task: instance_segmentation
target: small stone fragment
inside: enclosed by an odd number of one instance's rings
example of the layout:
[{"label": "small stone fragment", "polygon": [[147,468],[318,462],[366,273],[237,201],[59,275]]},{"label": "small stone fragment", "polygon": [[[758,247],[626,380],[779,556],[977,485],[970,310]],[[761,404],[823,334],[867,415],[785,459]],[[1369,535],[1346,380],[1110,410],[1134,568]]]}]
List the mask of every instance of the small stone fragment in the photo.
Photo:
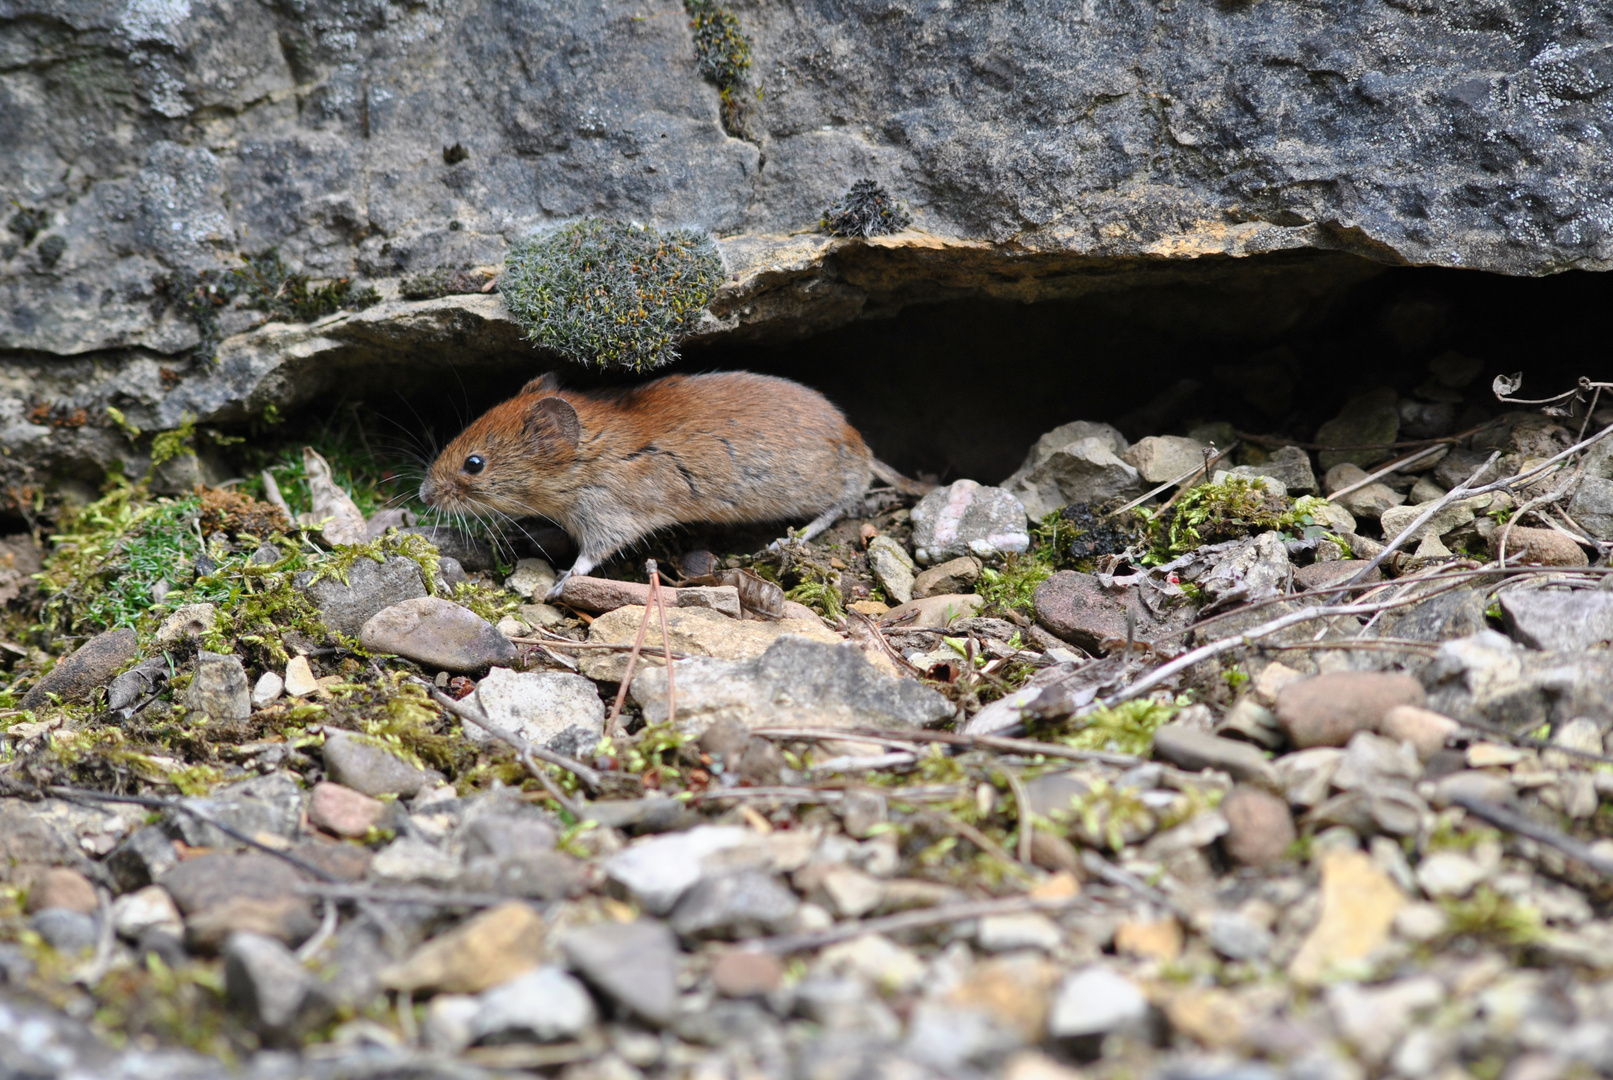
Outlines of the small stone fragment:
[{"label": "small stone fragment", "polygon": [[937,595],[966,593],[972,590],[981,573],[982,563],[972,556],[962,556],[936,565],[920,572],[915,576],[912,594],[916,599]]},{"label": "small stone fragment", "polygon": [[143,826],[135,831],[107,855],[105,864],[121,892],[130,892],[148,885],[178,864],[178,856],[172,840],[157,826]]},{"label": "small stone fragment", "polygon": [[286,667],[284,682],[285,693],[293,697],[302,697],[315,693],[319,688],[318,680],[313,673],[308,659],[304,656],[300,655],[291,658]]},{"label": "small stone fragment", "polygon": [[393,653],[431,668],[466,673],[483,671],[495,665],[508,665],[519,657],[516,648],[488,622],[462,606],[436,597],[420,597],[387,607],[365,623],[359,635],[361,644],[370,651]]},{"label": "small stone fragment", "polygon": [[[1508,565],[1574,566],[1587,566],[1590,560],[1583,548],[1569,536],[1552,529],[1520,527],[1513,527],[1507,535],[1506,558]],[[1492,556],[1499,558],[1499,545],[1504,530],[1497,529],[1491,542]]]},{"label": "small stone fragment", "polygon": [[944,629],[956,620],[972,617],[984,608],[985,600],[976,594],[937,594],[913,600],[890,609],[880,617],[881,624],[888,627]]},{"label": "small stone fragment", "polygon": [[517,561],[514,571],[505,581],[505,587],[528,599],[536,598],[541,600],[555,583],[556,574],[553,568],[546,560],[538,558],[524,558]]},{"label": "small stone fragment", "polygon": [[437,525],[407,527],[401,530],[405,534],[420,535],[433,544],[441,556],[455,559],[466,571],[477,572],[492,570],[495,562],[493,549],[486,541],[453,527]]},{"label": "small stone fragment", "polygon": [[362,838],[385,819],[387,808],[385,803],[339,784],[323,781],[316,784],[311,793],[308,808],[308,815],[310,823],[335,835],[350,838]]},{"label": "small stone fragment", "polygon": [[1425,762],[1445,746],[1447,740],[1459,730],[1460,726],[1456,721],[1431,710],[1412,705],[1398,705],[1388,709],[1380,723],[1380,730],[1386,737],[1411,743],[1421,760]]},{"label": "small stone fragment", "polygon": [[1487,876],[1487,870],[1469,855],[1456,851],[1436,851],[1424,857],[1415,869],[1416,882],[1430,898],[1465,896]]},{"label": "small stone fragment", "polygon": [[[493,667],[478,684],[474,695],[489,720],[505,730],[518,734],[533,744],[574,756],[586,754],[603,735],[605,707],[595,683],[579,675],[563,672],[516,672],[504,667]],[[468,722],[462,729],[469,740],[482,745],[493,741],[493,736]]]},{"label": "small stone fragment", "polygon": [[1396,916],[1407,901],[1403,893],[1369,856],[1357,850],[1328,849],[1321,852],[1321,908],[1319,918],[1289,966],[1290,977],[1304,985],[1316,985],[1336,969],[1364,960],[1387,940]]},{"label": "small stone fragment", "polygon": [[712,967],[711,976],[718,993],[730,998],[744,998],[759,997],[771,992],[781,984],[784,976],[784,964],[773,954],[735,948],[721,954]]},{"label": "small stone fragment", "polygon": [[1606,647],[1613,639],[1613,593],[1601,590],[1558,591],[1541,589],[1525,590],[1512,589],[1502,592],[1497,598],[1508,635],[1520,643],[1534,649],[1573,652]]},{"label": "small stone fragment", "polygon": [[1244,781],[1274,790],[1280,789],[1276,771],[1261,750],[1247,742],[1223,738],[1176,724],[1166,724],[1155,731],[1153,747],[1156,756],[1189,771],[1216,769],[1229,773],[1235,780]]},{"label": "small stone fragment", "polygon": [[890,537],[881,535],[870,542],[867,548],[867,555],[871,571],[888,598],[898,605],[905,604],[913,599],[915,583],[915,566],[904,548]]},{"label": "small stone fragment", "polygon": [[[912,510],[914,557],[919,564],[932,565],[966,555],[983,558],[1027,552],[1030,543],[1025,509],[1015,497],[1001,488],[985,487],[972,480],[963,479],[929,493]],[[1114,463],[1135,477],[1135,471],[1114,458]]]},{"label": "small stone fragment", "polygon": [[1121,459],[1135,468],[1146,483],[1154,485],[1172,481],[1192,470],[1203,466],[1205,446],[1190,437],[1168,436],[1149,436],[1139,440],[1121,454]]},{"label": "small stone fragment", "polygon": [[51,867],[36,877],[28,890],[27,911],[32,912],[48,908],[62,908],[88,914],[96,912],[100,905],[93,885],[81,872],[65,867]]},{"label": "small stone fragment", "polygon": [[316,571],[299,572],[294,581],[320,612],[325,624],[333,630],[357,638],[366,623],[380,611],[405,600],[426,597],[427,593],[419,566],[413,559],[395,554],[380,564],[369,558],[356,559],[346,571],[346,581],[330,576],[316,578]]},{"label": "small stone fragment", "polygon": [[324,731],[323,759],[326,770],[336,782],[365,795],[374,796],[394,794],[406,797],[413,796],[432,779],[432,774],[405,761],[392,752],[367,737],[327,727]]},{"label": "small stone fragment", "polygon": [[[759,657],[784,636],[803,637],[837,647],[844,640],[813,614],[809,620],[790,614],[787,604],[785,617],[776,622],[736,619],[702,608],[670,608],[666,615],[672,651],[691,657],[707,657],[730,660],[749,660]],[[623,606],[595,619],[589,628],[589,643],[632,646],[646,610],[641,606]],[[626,672],[626,650],[591,650],[579,656],[579,669],[584,676],[602,682],[620,682]],[[643,640],[643,649],[637,669],[641,673],[665,663],[659,655],[664,648],[658,619],[652,615]],[[638,686],[638,675],[632,685]]]},{"label": "small stone fragment", "polygon": [[381,984],[388,988],[413,992],[428,990],[452,993],[477,993],[505,983],[540,965],[544,955],[545,934],[542,918],[527,903],[511,902],[487,910],[428,941],[402,962],[389,966],[380,973]]},{"label": "small stone fragment", "polygon": [[200,639],[213,629],[216,622],[216,606],[210,603],[183,604],[164,620],[155,636],[155,643],[159,648],[168,649],[187,641]]},{"label": "small stone fragment", "polygon": [[113,926],[119,935],[130,940],[137,940],[149,930],[158,929],[165,931],[177,938],[183,935],[184,927],[180,912],[167,890],[158,885],[150,885],[119,897],[112,904]]},{"label": "small stone fragment", "polygon": [[667,914],[682,896],[700,879],[703,859],[749,842],[754,834],[742,827],[709,825],[638,841],[607,859],[603,865],[607,876],[627,890],[644,909],[655,915]]},{"label": "small stone fragment", "polygon": [[49,705],[53,696],[68,704],[82,703],[97,689],[105,685],[117,671],[138,655],[138,645],[135,630],[123,628],[104,632],[94,637],[57,663],[22,699],[21,708],[25,710],[39,710]]},{"label": "small stone fragment", "polygon": [[28,926],[52,948],[62,953],[72,955],[85,953],[95,948],[99,940],[100,924],[94,915],[68,908],[48,907],[34,912],[28,921]]},{"label": "small stone fragment", "polygon": [[322,988],[281,942],[258,934],[234,933],[224,945],[225,992],[230,1005],[243,1015],[250,1027],[272,1045],[292,1044],[303,1034],[317,1026],[330,1016],[332,1007]]},{"label": "small stone fragment", "polygon": [[250,686],[240,657],[203,651],[198,656],[194,675],[185,695],[185,707],[194,712],[199,712],[214,720],[245,720],[251,713]]},{"label": "small stone fragment", "polygon": [[677,939],[663,922],[642,919],[626,924],[600,923],[566,934],[559,943],[573,969],[600,992],[628,1012],[658,1028],[670,1024],[677,1012]]},{"label": "small stone fragment", "polygon": [[[581,611],[609,613],[627,607],[642,608],[649,604],[651,592],[649,584],[573,575],[567,578],[560,591],[560,600],[568,606]],[[733,619],[741,618],[742,609],[737,586],[700,586],[675,589],[663,583],[660,594],[669,609],[710,609]]]},{"label": "small stone fragment", "polygon": [[1148,1015],[1148,1001],[1135,984],[1105,967],[1093,964],[1068,976],[1058,988],[1049,1015],[1047,1028],[1049,1036],[1056,1040],[1106,1034],[1133,1029],[1141,1025]]},{"label": "small stone fragment", "polygon": [[1421,684],[1410,675],[1373,672],[1334,672],[1287,684],[1276,696],[1276,714],[1296,747],[1344,746],[1356,731],[1377,729],[1387,711],[1397,705],[1423,706],[1425,696]]},{"label": "small stone fragment", "polygon": [[769,874],[755,870],[702,878],[678,901],[669,918],[672,928],[685,938],[732,940],[778,932],[785,927],[800,905],[795,893]]},{"label": "small stone fragment", "polygon": [[276,701],[284,691],[284,681],[280,674],[273,671],[266,671],[258,680],[251,691],[251,704],[254,709],[264,708]]},{"label": "small stone fragment", "polygon": [[1297,835],[1286,800],[1262,790],[1239,786],[1222,799],[1220,810],[1228,824],[1228,830],[1222,841],[1229,857],[1240,864],[1259,867],[1268,866],[1283,860]]},{"label": "small stone fragment", "polygon": [[579,1037],[596,1022],[596,1010],[587,989],[573,976],[552,965],[545,965],[494,987],[481,995],[480,1007],[472,1026],[474,1039],[496,1042],[534,1040],[548,1042]]},{"label": "small stone fragment", "polygon": [[1061,571],[1054,574],[1036,588],[1033,599],[1037,622],[1055,635],[1089,651],[1099,651],[1106,641],[1125,640],[1128,634],[1127,615],[1129,610],[1135,621],[1137,635],[1145,639],[1154,622],[1153,616],[1143,607],[1134,589],[1108,590],[1095,576],[1075,571]]}]

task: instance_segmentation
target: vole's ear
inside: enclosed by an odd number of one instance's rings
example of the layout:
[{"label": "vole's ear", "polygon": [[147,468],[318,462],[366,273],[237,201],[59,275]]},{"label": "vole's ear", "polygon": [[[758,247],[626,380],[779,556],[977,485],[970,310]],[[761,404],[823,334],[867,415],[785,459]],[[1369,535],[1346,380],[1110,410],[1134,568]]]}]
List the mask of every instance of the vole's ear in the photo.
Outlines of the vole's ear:
[{"label": "vole's ear", "polygon": [[561,397],[544,397],[533,404],[527,411],[524,427],[527,436],[537,438],[557,438],[575,449],[580,439],[580,421],[574,408]]},{"label": "vole's ear", "polygon": [[560,389],[559,377],[555,372],[548,372],[530,381],[522,387],[521,395],[542,394],[548,394],[556,392]]}]

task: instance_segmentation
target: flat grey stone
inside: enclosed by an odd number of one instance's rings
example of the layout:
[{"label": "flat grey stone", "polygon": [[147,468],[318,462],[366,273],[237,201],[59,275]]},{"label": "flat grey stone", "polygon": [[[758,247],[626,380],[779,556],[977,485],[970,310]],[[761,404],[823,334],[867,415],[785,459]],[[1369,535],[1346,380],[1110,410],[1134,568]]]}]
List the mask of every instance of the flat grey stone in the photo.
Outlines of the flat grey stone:
[{"label": "flat grey stone", "polygon": [[589,1029],[596,1021],[596,1010],[587,989],[573,976],[552,965],[544,965],[481,994],[480,1007],[471,1025],[475,1038],[502,1041],[526,1039],[548,1042],[577,1037]]},{"label": "flat grey stone", "polygon": [[226,940],[223,952],[226,997],[230,1005],[243,1016],[250,1027],[272,1045],[290,1043],[330,1016],[331,1005],[320,985],[283,943],[256,933],[236,932]]},{"label": "flat grey stone", "polygon": [[[692,659],[678,662],[675,673],[676,706],[679,725],[698,734],[721,719],[733,719],[750,726],[848,726],[871,725],[894,728],[928,726],[950,717],[955,710],[943,695],[913,680],[893,678],[875,669],[857,647],[849,643],[833,645],[787,633],[773,642],[761,656],[748,660]],[[667,680],[663,667],[644,667],[635,675],[630,692],[650,723],[664,722],[667,714]]]},{"label": "flat grey stone", "polygon": [[659,1028],[670,1024],[676,1015],[678,998],[677,979],[678,944],[674,933],[663,923],[642,918],[629,924],[599,923],[565,934],[559,943],[571,966],[591,985],[628,1012]]},{"label": "flat grey stone", "polygon": [[801,904],[796,894],[770,874],[752,870],[702,878],[682,896],[670,916],[671,927],[686,938],[732,940],[774,933],[784,929]]},{"label": "flat grey stone", "polygon": [[63,907],[48,907],[35,912],[29,919],[29,925],[50,946],[60,952],[68,954],[78,954],[95,948],[99,937],[99,922],[95,915]]},{"label": "flat grey stone", "polygon": [[[582,676],[566,672],[518,672],[495,666],[479,682],[474,696],[489,720],[505,730],[520,735],[529,742],[571,756],[586,755],[603,735],[606,710],[595,683]],[[466,723],[461,726],[467,740],[481,744],[489,743],[495,738],[474,724]]]},{"label": "flat grey stone", "polygon": [[294,580],[320,612],[327,626],[334,631],[357,639],[367,621],[384,609],[406,600],[428,596],[418,563],[404,556],[393,555],[380,564],[369,558],[357,558],[347,570],[345,582],[330,575],[316,579],[316,571],[300,572]]},{"label": "flat grey stone", "polygon": [[512,663],[519,657],[515,646],[484,619],[462,606],[440,598],[423,596],[391,605],[372,616],[363,626],[359,634],[361,645],[370,651],[393,653],[432,669],[467,673],[484,671],[495,665]]},{"label": "flat grey stone", "polygon": [[1149,1006],[1141,990],[1129,980],[1103,966],[1094,965],[1079,970],[1066,977],[1057,990],[1048,1018],[1048,1034],[1055,1039],[1100,1035],[1137,1028],[1146,1018]]},{"label": "flat grey stone", "polygon": [[1613,592],[1598,590],[1539,590],[1507,590],[1498,597],[1506,632],[1515,640],[1533,649],[1577,652],[1605,646],[1613,640]]},{"label": "flat grey stone", "polygon": [[45,708],[53,695],[68,704],[81,703],[112,678],[113,674],[137,655],[137,641],[135,631],[126,627],[98,634],[57,663],[22,699],[21,706],[25,711]]},{"label": "flat grey stone", "polygon": [[203,651],[198,655],[192,681],[186,689],[184,701],[186,708],[203,714],[213,720],[245,720],[251,715],[250,686],[241,659],[232,655],[224,655]]},{"label": "flat grey stone", "polygon": [[[914,557],[919,564],[930,565],[967,555],[983,558],[1028,550],[1030,540],[1026,520],[1026,509],[1015,495],[1001,488],[983,486],[966,478],[930,492],[913,508],[911,518]],[[1135,473],[1120,462],[1121,467]]]},{"label": "flat grey stone", "polygon": [[391,751],[364,736],[326,727],[323,754],[325,768],[335,782],[370,796],[393,795],[412,796],[433,779],[433,774],[404,760]]}]

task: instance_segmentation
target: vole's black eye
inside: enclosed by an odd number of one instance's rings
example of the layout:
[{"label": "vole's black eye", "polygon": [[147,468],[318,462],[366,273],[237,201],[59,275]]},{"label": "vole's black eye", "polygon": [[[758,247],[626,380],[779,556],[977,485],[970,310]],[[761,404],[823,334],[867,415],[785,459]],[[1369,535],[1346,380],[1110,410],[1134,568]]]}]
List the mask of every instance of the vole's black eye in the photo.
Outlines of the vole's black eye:
[{"label": "vole's black eye", "polygon": [[465,461],[462,467],[464,472],[471,474],[479,474],[485,467],[485,461],[481,455],[470,455]]}]

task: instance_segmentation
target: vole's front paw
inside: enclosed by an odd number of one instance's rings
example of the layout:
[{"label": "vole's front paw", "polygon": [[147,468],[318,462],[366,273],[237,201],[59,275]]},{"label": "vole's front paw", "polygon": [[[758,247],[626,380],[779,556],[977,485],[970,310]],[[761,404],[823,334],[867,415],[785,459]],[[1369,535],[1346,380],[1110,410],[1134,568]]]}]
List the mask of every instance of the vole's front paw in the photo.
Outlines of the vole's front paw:
[{"label": "vole's front paw", "polygon": [[564,584],[568,578],[572,575],[573,571],[569,569],[559,572],[554,583],[545,595],[545,600],[549,602],[560,600]]}]

